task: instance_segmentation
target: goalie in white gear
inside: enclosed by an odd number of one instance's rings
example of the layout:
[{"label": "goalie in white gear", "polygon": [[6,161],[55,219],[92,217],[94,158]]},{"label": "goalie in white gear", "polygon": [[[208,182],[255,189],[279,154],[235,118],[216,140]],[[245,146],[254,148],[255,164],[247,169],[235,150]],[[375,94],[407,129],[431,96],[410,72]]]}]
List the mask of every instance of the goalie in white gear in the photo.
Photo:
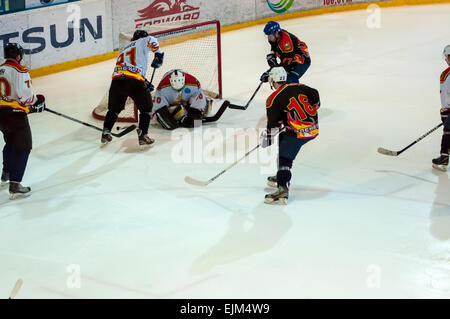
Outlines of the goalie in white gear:
[{"label": "goalie in white gear", "polygon": [[441,108],[440,113],[441,117],[444,127],[441,143],[440,157],[433,159],[432,162],[433,167],[440,170],[446,171],[448,164],[449,160],[450,146],[450,103],[450,45],[447,45],[444,49],[443,53],[444,59],[449,67],[443,71],[440,77],[440,86]]},{"label": "goalie in white gear", "polygon": [[213,101],[206,97],[202,89],[199,81],[192,75],[180,69],[172,69],[164,75],[156,90],[154,98],[154,115],[162,127],[169,130],[172,130],[178,127],[185,127],[189,128],[194,127],[194,121],[200,120],[209,113]]}]

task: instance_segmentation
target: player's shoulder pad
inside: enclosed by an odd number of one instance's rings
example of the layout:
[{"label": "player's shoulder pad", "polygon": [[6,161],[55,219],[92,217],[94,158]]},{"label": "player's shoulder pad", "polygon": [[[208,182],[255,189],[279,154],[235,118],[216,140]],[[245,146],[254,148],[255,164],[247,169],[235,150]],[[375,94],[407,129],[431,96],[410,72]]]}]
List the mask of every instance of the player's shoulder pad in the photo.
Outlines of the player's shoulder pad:
[{"label": "player's shoulder pad", "polygon": [[170,73],[166,74],[160,82],[157,88],[157,90],[160,90],[166,87],[171,86],[170,81]]},{"label": "player's shoulder pad", "polygon": [[293,51],[294,47],[294,45],[291,36],[286,30],[282,30],[280,40],[278,41],[278,45],[280,49],[283,53],[285,53]]},{"label": "player's shoulder pad", "polygon": [[448,67],[441,75],[440,79],[440,83],[444,83],[449,76],[450,74],[450,67]]},{"label": "player's shoulder pad", "polygon": [[25,73],[29,72],[29,69],[22,65],[16,62],[8,60],[1,66],[7,66],[11,67],[15,69],[19,72],[21,73]]},{"label": "player's shoulder pad", "polygon": [[279,95],[289,84],[285,85],[284,85],[277,90],[273,92],[272,93],[268,98],[266,102],[266,108],[270,108],[273,104],[275,100]]},{"label": "player's shoulder pad", "polygon": [[187,73],[185,73],[185,85],[197,86],[198,88],[202,87],[200,85],[200,82],[193,76]]}]

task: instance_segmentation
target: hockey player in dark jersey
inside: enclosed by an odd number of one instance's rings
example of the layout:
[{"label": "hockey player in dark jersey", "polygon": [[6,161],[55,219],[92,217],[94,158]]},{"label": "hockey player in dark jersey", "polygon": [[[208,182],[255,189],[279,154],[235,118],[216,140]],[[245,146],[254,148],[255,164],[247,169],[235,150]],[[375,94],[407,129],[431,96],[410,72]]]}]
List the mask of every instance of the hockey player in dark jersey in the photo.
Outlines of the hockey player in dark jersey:
[{"label": "hockey player in dark jersey", "polygon": [[[299,83],[299,80],[308,69],[310,67],[311,61],[308,48],[306,44],[298,39],[296,36],[281,28],[277,22],[271,21],[266,24],[263,32],[267,35],[269,43],[271,47],[271,53],[266,56],[266,58],[270,68],[280,65],[284,67],[287,73],[287,83]],[[268,76],[268,70],[261,77],[261,81],[267,82]],[[277,58],[279,58],[280,62],[279,64]]]},{"label": "hockey player in dark jersey", "polygon": [[275,90],[269,97],[266,103],[267,119],[267,130],[261,135],[261,145],[263,148],[272,144],[272,142],[280,128],[285,128],[279,135],[278,171],[276,176],[272,176],[268,178],[268,185],[279,189],[275,192],[265,196],[265,203],[272,204],[287,204],[289,192],[289,186],[292,174],[291,170],[293,162],[303,145],[317,137],[319,133],[317,109],[318,110],[320,106],[319,94],[317,90],[302,84],[292,83],[287,83],[287,73],[283,67],[273,67],[269,73],[269,83]]},{"label": "hockey player in dark jersey", "polygon": [[3,149],[3,168],[1,178],[1,186],[9,185],[10,199],[14,199],[18,197],[31,195],[31,188],[22,186],[21,183],[26,168],[29,155],[32,148],[32,136],[27,114],[44,111],[45,107],[45,99],[43,95],[34,95],[32,87],[31,80],[28,69],[20,64],[25,50],[17,43],[8,43],[4,48],[4,56],[6,60],[0,67],[0,130],[3,134],[5,145]]}]

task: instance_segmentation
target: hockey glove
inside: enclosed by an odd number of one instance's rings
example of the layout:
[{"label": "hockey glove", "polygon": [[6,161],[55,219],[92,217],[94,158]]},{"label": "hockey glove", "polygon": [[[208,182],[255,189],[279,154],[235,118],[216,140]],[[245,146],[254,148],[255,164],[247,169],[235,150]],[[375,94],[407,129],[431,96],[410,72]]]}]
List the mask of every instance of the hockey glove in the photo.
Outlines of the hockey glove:
[{"label": "hockey glove", "polygon": [[262,148],[265,148],[271,145],[272,145],[273,141],[275,136],[271,134],[270,130],[269,129],[265,129],[265,130],[261,132],[260,139],[260,143]]},{"label": "hockey glove", "polygon": [[194,128],[197,120],[198,123],[201,123],[202,117],[202,113],[200,110],[193,108],[188,108],[188,115],[181,119],[180,123],[180,127],[181,126],[185,128]]},{"label": "hockey glove", "polygon": [[269,75],[269,71],[271,70],[269,70],[265,72],[261,75],[260,80],[260,81],[265,83],[268,82]]},{"label": "hockey glove", "polygon": [[269,66],[272,68],[273,67],[278,66],[277,58],[275,54],[273,53],[271,53],[267,55],[266,58],[267,61]]},{"label": "hockey glove", "polygon": [[39,113],[44,111],[46,106],[45,103],[45,98],[43,95],[39,94],[37,94],[36,97],[37,97],[37,101],[30,107],[30,113]]},{"label": "hockey glove", "polygon": [[161,67],[163,63],[164,53],[165,52],[160,53],[156,52],[154,56],[154,58],[151,65],[152,68],[157,68]]},{"label": "hockey glove", "polygon": [[150,83],[146,78],[145,80],[145,86],[146,90],[147,90],[151,93],[153,90],[154,92],[154,85]]}]

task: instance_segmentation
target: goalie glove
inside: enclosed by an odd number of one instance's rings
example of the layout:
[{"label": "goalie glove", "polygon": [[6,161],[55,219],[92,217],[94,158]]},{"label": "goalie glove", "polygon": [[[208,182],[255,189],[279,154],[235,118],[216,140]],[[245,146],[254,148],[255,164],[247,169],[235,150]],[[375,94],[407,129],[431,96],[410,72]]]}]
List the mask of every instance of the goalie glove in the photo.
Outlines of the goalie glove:
[{"label": "goalie glove", "polygon": [[267,59],[268,64],[271,68],[274,67],[278,66],[277,58],[275,54],[273,53],[271,53],[266,56],[266,61]]},{"label": "goalie glove", "polygon": [[45,102],[45,98],[43,95],[39,94],[37,94],[36,97],[37,97],[37,101],[31,106],[30,107],[30,112],[28,113],[39,113],[44,111],[46,106]]},{"label": "goalie glove", "polygon": [[185,128],[194,128],[195,126],[195,122],[198,121],[201,123],[202,117],[202,113],[200,110],[193,108],[188,108],[188,112],[187,115],[180,120],[180,126],[184,127]]},{"label": "goalie glove", "polygon": [[163,63],[164,56],[164,52],[160,53],[156,52],[154,56],[154,58],[152,62],[151,67],[156,69],[157,68],[161,67]]}]

